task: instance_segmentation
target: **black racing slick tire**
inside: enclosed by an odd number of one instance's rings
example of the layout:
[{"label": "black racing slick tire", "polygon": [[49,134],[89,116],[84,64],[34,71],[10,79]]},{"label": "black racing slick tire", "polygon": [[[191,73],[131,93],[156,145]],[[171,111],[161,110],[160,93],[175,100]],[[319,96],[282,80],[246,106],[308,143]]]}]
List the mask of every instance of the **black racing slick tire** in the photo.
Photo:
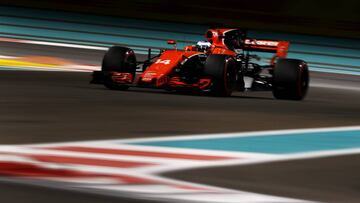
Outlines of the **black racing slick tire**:
[{"label": "black racing slick tire", "polygon": [[276,99],[293,100],[303,100],[305,97],[308,90],[309,82],[309,72],[307,63],[301,60],[295,59],[278,59],[278,60],[274,68],[273,83],[273,94]]},{"label": "black racing slick tire", "polygon": [[204,75],[210,77],[212,80],[212,84],[210,87],[210,93],[214,96],[218,96],[227,97],[231,95],[237,84],[236,80],[237,76],[236,67],[236,63],[234,59],[230,56],[224,55],[219,55],[209,55],[205,62],[204,69]]},{"label": "black racing slick tire", "polygon": [[134,51],[131,49],[126,47],[116,46],[112,46],[105,54],[102,62],[102,66],[101,71],[103,72],[104,76],[104,84],[108,89],[117,90],[126,90],[130,87],[129,86],[125,84],[120,84],[114,81],[112,76],[113,72],[120,73],[130,73],[134,79],[136,72],[136,57]]}]

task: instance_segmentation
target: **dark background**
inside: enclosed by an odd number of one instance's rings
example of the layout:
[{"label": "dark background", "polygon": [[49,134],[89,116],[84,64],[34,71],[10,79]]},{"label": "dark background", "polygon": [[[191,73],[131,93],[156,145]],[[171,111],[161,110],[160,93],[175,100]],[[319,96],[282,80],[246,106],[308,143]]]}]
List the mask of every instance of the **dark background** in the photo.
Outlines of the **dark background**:
[{"label": "dark background", "polygon": [[125,1],[105,0],[55,0],[51,1],[47,0],[0,0],[0,5],[11,5],[38,8],[72,11],[105,15],[120,16],[181,22],[214,24],[216,23],[228,26],[235,26],[245,28],[270,31],[277,31],[318,35],[360,38],[360,1],[356,0],[344,0],[340,1],[322,0],[300,0],[296,1],[284,0],[269,0],[265,1],[257,0],[219,0],[215,1],[211,0],[136,0]]}]

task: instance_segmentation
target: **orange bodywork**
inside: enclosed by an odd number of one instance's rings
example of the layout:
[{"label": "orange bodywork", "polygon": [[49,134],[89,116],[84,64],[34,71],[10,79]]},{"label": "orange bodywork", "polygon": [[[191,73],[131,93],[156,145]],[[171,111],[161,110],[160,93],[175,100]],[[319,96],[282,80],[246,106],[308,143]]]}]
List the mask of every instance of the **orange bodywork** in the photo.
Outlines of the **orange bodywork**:
[{"label": "orange bodywork", "polygon": [[[153,63],[138,77],[137,82],[138,84],[149,85],[154,85],[157,87],[161,87],[166,85],[172,87],[172,86],[187,87],[189,86],[204,87],[210,83],[209,79],[204,78],[200,78],[198,83],[194,84],[186,84],[181,81],[179,77],[173,77],[169,76],[173,70],[186,60],[186,59],[199,54],[221,54],[235,57],[237,54],[234,50],[226,46],[224,39],[227,32],[233,31],[237,29],[210,29],[206,32],[205,36],[211,44],[210,48],[205,53],[198,51],[196,46],[187,46],[182,50],[167,50],[163,52],[157,60]],[[285,58],[288,52],[289,42],[285,41],[263,40],[245,39],[242,49],[245,50],[254,51],[271,52],[275,54],[270,63],[272,66],[277,58]],[[169,40],[168,44],[176,45],[175,40]]]},{"label": "orange bodywork", "polygon": [[[273,65],[276,58],[286,58],[288,53],[289,45],[288,41],[267,40],[251,39],[245,39],[243,49],[251,51],[270,52],[275,54],[271,61],[271,65]],[[222,54],[234,56],[236,53],[227,47],[224,42],[224,37],[226,33],[237,29],[211,29],[206,32],[205,36],[208,41],[212,43],[211,54]]]},{"label": "orange bodywork", "polygon": [[287,41],[281,41],[267,40],[247,39],[245,41],[245,45],[244,50],[257,51],[268,52],[275,53],[270,62],[271,66],[275,64],[275,60],[279,58],[286,58],[288,53],[289,46],[289,42]]},{"label": "orange bodywork", "polygon": [[[225,33],[236,29],[211,29],[206,32],[205,37],[206,37],[208,41],[212,43],[210,50],[210,53],[213,54],[221,54],[225,55],[236,56],[236,52],[235,52],[227,47],[224,42],[224,38]],[[211,32],[211,36],[210,34]]]},{"label": "orange bodywork", "polygon": [[172,50],[165,50],[161,55],[148,69],[139,76],[138,81],[139,84],[153,84],[158,87],[160,87],[168,83],[169,79],[171,79],[167,76],[173,71],[173,69],[177,67],[180,63],[194,55],[200,54],[204,54],[201,52],[194,51]]}]

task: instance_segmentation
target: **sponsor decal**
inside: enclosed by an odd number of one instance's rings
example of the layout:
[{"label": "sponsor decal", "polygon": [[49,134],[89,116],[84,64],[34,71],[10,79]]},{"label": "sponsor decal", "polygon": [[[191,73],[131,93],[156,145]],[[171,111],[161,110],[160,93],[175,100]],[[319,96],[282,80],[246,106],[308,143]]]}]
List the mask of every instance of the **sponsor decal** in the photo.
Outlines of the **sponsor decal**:
[{"label": "sponsor decal", "polygon": [[262,40],[258,40],[246,39],[245,42],[245,44],[251,45],[266,46],[278,46],[279,42],[277,41]]},{"label": "sponsor decal", "polygon": [[153,77],[158,73],[154,72],[148,71],[150,72],[146,72],[144,75],[142,79],[142,81],[150,81],[154,78]]}]

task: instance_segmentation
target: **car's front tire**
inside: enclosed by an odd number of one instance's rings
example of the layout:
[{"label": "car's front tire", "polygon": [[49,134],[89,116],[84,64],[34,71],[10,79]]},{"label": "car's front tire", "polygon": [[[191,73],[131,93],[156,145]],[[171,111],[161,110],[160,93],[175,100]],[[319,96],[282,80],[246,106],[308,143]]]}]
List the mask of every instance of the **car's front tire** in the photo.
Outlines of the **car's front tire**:
[{"label": "car's front tire", "polygon": [[112,46],[105,54],[102,63],[101,71],[103,72],[104,78],[104,84],[108,89],[117,90],[126,90],[130,87],[128,85],[119,83],[115,81],[113,77],[114,73],[126,73],[131,74],[132,78],[135,78],[136,68],[136,58],[135,54],[132,49],[126,47],[116,46]]}]

